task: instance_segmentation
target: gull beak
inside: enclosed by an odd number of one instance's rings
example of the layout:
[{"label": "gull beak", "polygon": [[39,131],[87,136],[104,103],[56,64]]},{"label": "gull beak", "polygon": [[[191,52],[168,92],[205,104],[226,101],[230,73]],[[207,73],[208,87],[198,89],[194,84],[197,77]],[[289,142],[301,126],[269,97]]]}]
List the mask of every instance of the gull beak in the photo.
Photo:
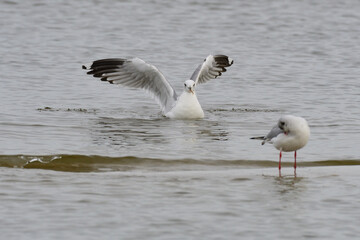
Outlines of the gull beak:
[{"label": "gull beak", "polygon": [[190,91],[193,95],[194,93],[194,92],[192,88],[187,88],[189,89],[189,93]]}]

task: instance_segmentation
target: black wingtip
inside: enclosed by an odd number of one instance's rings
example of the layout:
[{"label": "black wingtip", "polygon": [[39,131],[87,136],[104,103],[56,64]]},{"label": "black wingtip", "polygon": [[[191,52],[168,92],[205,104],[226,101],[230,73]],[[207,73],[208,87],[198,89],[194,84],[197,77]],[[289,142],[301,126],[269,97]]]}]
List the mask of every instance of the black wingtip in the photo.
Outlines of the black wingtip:
[{"label": "black wingtip", "polygon": [[249,139],[256,140],[264,140],[265,138],[265,136],[261,136],[259,137],[252,137]]},{"label": "black wingtip", "polygon": [[225,55],[215,55],[213,56],[215,60],[215,61],[218,65],[223,67],[227,67],[231,66],[234,62],[231,58]]},{"label": "black wingtip", "polygon": [[265,143],[265,136],[260,136],[262,137],[252,137],[249,139],[254,140],[263,140],[261,143],[261,145],[264,145]]},{"label": "black wingtip", "polygon": [[82,69],[86,69],[85,70],[87,69],[85,65],[82,65]]}]

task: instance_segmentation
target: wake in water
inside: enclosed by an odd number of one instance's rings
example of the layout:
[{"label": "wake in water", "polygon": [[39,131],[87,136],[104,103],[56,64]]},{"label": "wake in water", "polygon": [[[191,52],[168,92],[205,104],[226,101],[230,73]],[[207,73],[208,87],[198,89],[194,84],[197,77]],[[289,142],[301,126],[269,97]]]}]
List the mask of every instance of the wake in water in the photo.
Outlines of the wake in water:
[{"label": "wake in water", "polygon": [[[134,171],[138,170],[145,171],[185,171],[196,170],[200,171],[226,169],[243,168],[268,168],[277,166],[277,161],[259,160],[205,160],[183,159],[164,159],[128,157],[87,156],[85,155],[52,155],[42,156],[20,155],[0,155],[0,167],[21,168],[28,168],[45,169],[58,171],[79,172],[129,171]],[[355,160],[333,160],[306,162],[301,162],[300,167],[333,166],[360,165],[360,159]],[[291,167],[292,163],[287,162],[282,164],[286,167]]]},{"label": "wake in water", "polygon": [[56,112],[60,111],[61,112],[72,112],[89,113],[96,113],[97,111],[97,109],[93,109],[77,108],[54,108],[50,107],[46,106],[48,107],[38,108],[37,107],[37,111],[43,112],[42,111]]}]

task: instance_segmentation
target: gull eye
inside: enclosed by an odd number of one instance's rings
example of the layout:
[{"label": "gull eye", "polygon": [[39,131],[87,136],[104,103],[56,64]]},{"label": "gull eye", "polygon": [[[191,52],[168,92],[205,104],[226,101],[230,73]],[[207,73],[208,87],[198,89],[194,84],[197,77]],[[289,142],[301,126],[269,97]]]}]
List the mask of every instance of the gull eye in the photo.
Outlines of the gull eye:
[{"label": "gull eye", "polygon": [[186,83],[184,83],[185,88],[186,87]]}]

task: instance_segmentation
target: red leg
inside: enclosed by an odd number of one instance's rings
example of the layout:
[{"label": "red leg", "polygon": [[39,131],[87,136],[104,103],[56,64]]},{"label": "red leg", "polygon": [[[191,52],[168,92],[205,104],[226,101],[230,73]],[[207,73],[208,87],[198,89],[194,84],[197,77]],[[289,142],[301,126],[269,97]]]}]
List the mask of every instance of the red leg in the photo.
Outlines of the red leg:
[{"label": "red leg", "polygon": [[282,153],[280,150],[279,159],[279,166],[278,167],[280,171],[281,169],[281,163]]},{"label": "red leg", "polygon": [[295,150],[294,155],[294,175],[296,178],[296,167],[297,169],[296,161],[297,153]]},{"label": "red leg", "polygon": [[281,177],[281,163],[282,153],[280,150],[279,159],[279,164],[278,169],[279,167],[279,177]]}]

